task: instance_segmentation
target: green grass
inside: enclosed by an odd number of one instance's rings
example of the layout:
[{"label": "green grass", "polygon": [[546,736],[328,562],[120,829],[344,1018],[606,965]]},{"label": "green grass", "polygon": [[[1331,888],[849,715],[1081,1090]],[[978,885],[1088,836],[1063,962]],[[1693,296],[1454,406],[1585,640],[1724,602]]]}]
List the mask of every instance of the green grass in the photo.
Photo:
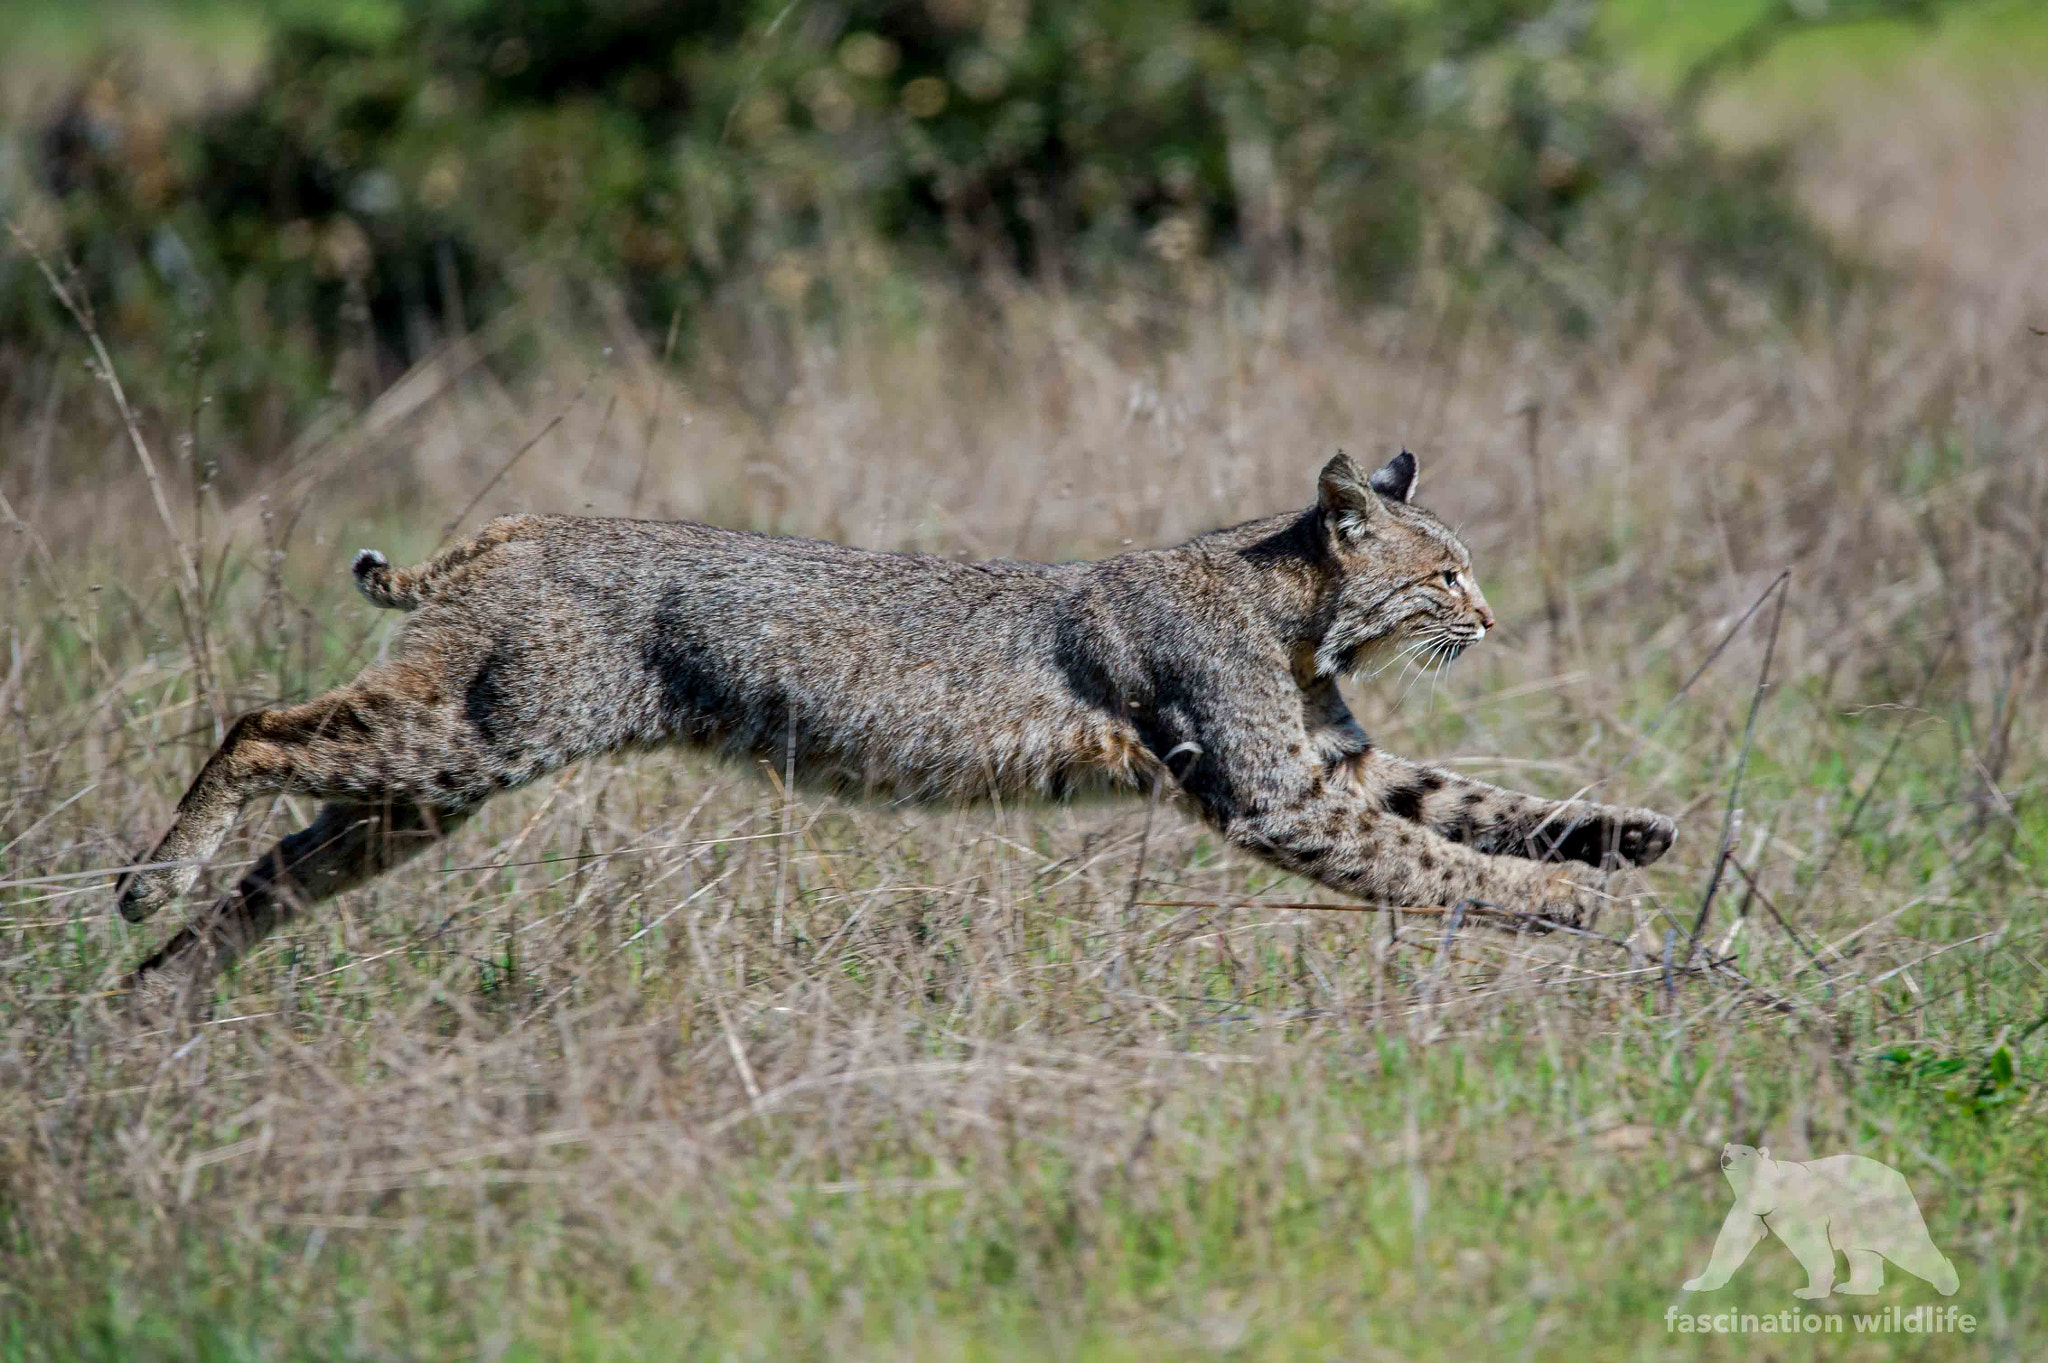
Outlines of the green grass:
[{"label": "green grass", "polygon": [[[1830,1139],[1910,1171],[1931,1231],[1964,1276],[1956,1303],[1980,1323],[1978,1338],[1834,1337],[1813,1357],[2008,1357],[2045,1335],[2036,1285],[2048,1266],[2041,1236],[2023,1230],[2048,1151],[2038,1113],[2045,1054],[2037,1039],[2016,1059],[2018,1106],[1982,1113],[1892,1062],[1835,1057],[1793,1028],[1746,1025],[1739,1038],[1641,1017],[1595,1055],[1547,1054],[1527,1041],[1539,1017],[1516,1009],[1483,1030],[1426,1048],[1390,1041],[1325,1050],[1215,1104],[1159,1114],[1171,1134],[1134,1158],[1165,1169],[1083,1171],[1028,1149],[946,1168],[884,1156],[860,1169],[869,1180],[956,1180],[1002,1188],[996,1195],[935,1191],[803,1192],[764,1159],[734,1167],[722,1207],[642,1209],[646,1238],[618,1244],[508,1194],[492,1231],[469,1197],[407,1199],[387,1230],[336,1230],[314,1251],[305,1232],[222,1233],[154,1255],[147,1296],[122,1287],[121,1257],[67,1256],[66,1278],[110,1280],[105,1295],[62,1320],[17,1316],[7,1355],[94,1358],[445,1357],[499,1340],[518,1358],[877,1356],[1147,1358],[1225,1352],[1239,1357],[1486,1356],[1668,1357],[1680,1343],[1664,1330],[1664,1309],[1777,1313],[1805,1279],[1782,1245],[1766,1241],[1728,1288],[1691,1298],[1676,1289],[1703,1264],[1731,1195],[1695,1144],[1666,1135],[1702,1118],[1742,1134],[1803,1119]],[[1881,1297],[1820,1305],[1821,1315],[1940,1302],[1930,1287],[1896,1271]],[[1755,1339],[1703,1340],[1702,1357],[1754,1358]],[[317,1254],[317,1291],[297,1290]]]},{"label": "green grass", "polygon": [[[634,509],[944,552],[1062,556],[1162,540],[1295,501],[1330,444],[1412,441],[1426,462],[1422,497],[1461,524],[1506,628],[1439,687],[1387,677],[1355,698],[1378,741],[1509,785],[1652,804],[1682,815],[1684,839],[1604,925],[1634,951],[1464,933],[1445,961],[1442,925],[1276,908],[1326,896],[1228,852],[1173,811],[1118,803],[936,815],[779,797],[768,779],[678,755],[590,765],[498,802],[444,850],[291,926],[219,988],[206,1026],[129,1027],[103,997],[181,912],[132,928],[111,915],[105,872],[156,831],[213,739],[169,586],[167,536],[102,411],[23,409],[0,434],[0,490],[55,555],[0,537],[0,1360],[348,1358],[2031,1358],[2046,1352],[2048,1108],[2048,813],[2039,640],[2044,388],[2002,331],[1979,338],[1927,299],[1862,298],[1825,317],[1703,322],[1682,298],[1647,299],[1596,346],[1565,348],[1432,315],[1353,318],[1311,285],[1228,302],[1169,354],[1121,340],[1093,303],[1014,296],[868,351],[792,338],[803,386],[771,431],[632,353],[595,370],[590,337],[536,342],[535,387],[508,393],[485,373],[381,436],[350,425],[287,477],[223,476],[207,513],[212,659],[232,709],[322,689],[375,653],[392,627],[349,594],[341,567],[360,543],[412,558],[587,381],[591,394],[478,508]],[[1675,1337],[1664,1313],[1799,1310],[1800,1269],[1772,1240],[1718,1293],[1687,1296],[1731,1201],[1715,1159],[1724,1142],[1769,1145],[1781,1159],[1857,1151],[1907,1175],[1977,1334]],[[1737,850],[1762,891],[1724,883],[1703,939],[1728,968],[1661,980],[1665,934],[1690,926],[1711,867],[1762,651],[1754,625],[1652,734],[1648,726],[1769,578],[1790,566],[1795,588],[1745,779]],[[215,881],[311,812],[282,800],[248,812]],[[1896,1270],[1878,1299],[1815,1305],[1823,1315],[1942,1300]],[[2023,707],[2006,760],[1986,771],[2001,696]],[[1537,462],[1509,416],[1535,391],[1546,404]],[[1539,564],[1531,479],[1548,488],[1550,562]],[[179,395],[143,395],[155,431],[178,429]],[[1133,887],[1214,908],[1127,909]],[[961,355],[1004,368],[962,387]],[[190,491],[165,457],[181,528]],[[271,526],[297,525],[272,573]]]},{"label": "green grass", "polygon": [[[2021,80],[2048,61],[2048,10],[2030,0],[1957,0],[1927,22],[1886,18],[1853,23],[1823,23],[1786,34],[1751,69],[1731,71],[1720,79],[1727,101],[1752,106],[1762,102],[1764,118],[1780,135],[1895,84],[1915,64],[1933,68],[1961,85],[1986,79]],[[1774,0],[1603,0],[1601,28],[1627,68],[1657,92],[1673,91],[1693,65],[1775,8]]]},{"label": "green grass", "polygon": [[238,85],[259,63],[268,28],[263,5],[239,0],[111,0],[107,3],[63,4],[26,0],[8,8],[6,45],[0,52],[0,71],[10,88],[0,95],[0,119],[19,118],[30,111],[46,108],[91,65],[118,51],[145,73],[154,91],[169,96],[174,108],[201,100],[222,86]]},{"label": "green grass", "polygon": [[[1444,972],[1438,921],[1410,925],[1394,947],[1381,924],[1257,909],[1120,919],[1131,843],[1094,891],[1040,869],[1077,863],[1097,836],[1131,838],[1139,813],[1112,805],[903,827],[888,812],[803,806],[810,839],[747,842],[778,820],[764,787],[684,757],[585,770],[496,806],[478,837],[282,937],[222,990],[213,1028],[137,1039],[103,1020],[90,996],[157,933],[110,922],[98,893],[59,893],[60,934],[41,885],[9,888],[0,1034],[19,1069],[0,1111],[0,1359],[1051,1357],[1756,1357],[1756,1336],[1674,1337],[1666,1312],[1809,1313],[1790,1252],[1767,1240],[1727,1288],[1689,1297],[1732,1196],[1714,1161],[1722,1142],[1772,1145],[1781,1159],[1857,1151],[1907,1173],[1978,1335],[1820,1335],[1798,1358],[1988,1358],[2026,1355],[2048,1339],[2038,1292],[2048,1258],[2037,1215],[2048,1152],[2048,976],[2040,962],[2047,815],[2034,797],[2007,830],[1914,809],[1956,789],[1949,728],[1911,729],[1823,893],[1809,873],[1892,742],[1892,716],[1849,714],[1809,684],[1767,706],[1745,781],[1751,817],[1784,834],[1757,869],[1813,947],[1862,933],[1822,978],[1754,903],[1727,953],[1736,977],[1659,979],[1655,913],[1633,937],[1644,957],[1559,955],[1468,933]],[[1732,657],[1662,736],[1653,785],[1701,795],[1675,866],[1648,881],[1681,924],[1701,881],[1748,694]],[[1524,752],[1562,760],[1601,714],[1501,690],[1513,658],[1487,660],[1460,704],[1411,703],[1400,747],[1454,752],[1514,731]],[[705,882],[725,872],[709,978],[679,923],[632,889],[686,859],[659,850],[582,898],[576,849],[677,844],[680,812],[704,799]],[[1303,896],[1176,821],[1154,830],[1149,879],[1170,894]],[[89,800],[4,870],[35,877],[95,864]],[[314,675],[343,669],[362,632],[334,582],[290,581],[324,618]],[[51,653],[50,730],[96,697],[78,640]],[[1690,669],[1638,658],[1639,682],[1609,705],[1640,726]],[[1948,1301],[1897,1269],[1879,1298],[1816,1304],[1820,1318]],[[769,1099],[750,1105],[735,1078],[726,1017]],[[164,756],[120,778],[170,789],[186,763]],[[175,672],[137,714],[191,706]],[[233,664],[254,681],[268,673],[259,628]],[[253,577],[216,627],[261,617]],[[856,907],[872,924],[814,960]],[[1735,927],[1731,886],[1707,938]],[[766,924],[785,911],[792,937],[778,948]],[[1116,953],[1136,962],[1110,984],[1101,968]]]}]

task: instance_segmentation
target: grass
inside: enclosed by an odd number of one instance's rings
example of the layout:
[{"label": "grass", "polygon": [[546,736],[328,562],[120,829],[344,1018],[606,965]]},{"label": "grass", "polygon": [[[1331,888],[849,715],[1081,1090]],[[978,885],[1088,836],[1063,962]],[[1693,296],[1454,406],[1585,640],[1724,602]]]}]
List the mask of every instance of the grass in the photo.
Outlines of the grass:
[{"label": "grass", "polygon": [[26,126],[68,94],[82,73],[115,54],[139,77],[159,112],[183,111],[245,85],[262,61],[266,27],[260,7],[231,0],[121,0],[85,5],[30,2],[10,7],[7,46],[0,54],[0,125]]},{"label": "grass", "polygon": [[[1737,80],[1752,98],[1761,86],[1786,99],[1797,98],[1793,88],[1804,75],[1804,103],[1808,111],[1828,107],[1826,79],[1873,82],[1896,76],[1902,67],[1929,62],[1963,75],[2004,67],[2038,54],[2048,42],[2048,17],[2026,0],[1953,0],[1927,23],[1903,18],[1875,18],[1853,23],[1828,22],[1831,8],[1819,4],[1802,11],[1815,21],[1810,31],[1791,33],[1762,59],[1759,70]],[[1642,78],[1660,87],[1674,88],[1692,65],[1775,9],[1772,0],[1607,0],[1601,7],[1601,25],[1616,49]]]},{"label": "grass", "polygon": [[[132,1357],[154,1335],[166,1356],[193,1357],[211,1334],[219,1356],[396,1351],[439,1357],[502,1343],[513,1357],[661,1358],[688,1352],[1131,1357],[1241,1351],[1246,1357],[1520,1355],[1566,1346],[1598,1356],[1665,1356],[1663,1313],[1677,1282],[1697,1271],[1728,1200],[1717,1176],[1664,1136],[1701,1107],[1723,1116],[1744,1101],[1790,1115],[1815,1107],[1808,1084],[1856,1110],[1857,1145],[1904,1168],[1942,1159],[1955,1181],[1923,1200],[1931,1226],[1969,1277],[1962,1303],[1984,1320],[1991,1352],[2039,1336],[2029,1288],[2041,1269],[2038,1247],[2011,1257],[1954,1249],[1971,1223],[1996,1224],[2014,1212],[2042,1153],[2037,1124],[1999,1124],[1879,1083],[1842,1082],[1833,1062],[1790,1037],[1760,1035],[1711,1059],[1652,1034],[1585,1065],[1528,1053],[1513,1033],[1534,1018],[1509,1016],[1423,1051],[1398,1038],[1284,1062],[1260,1057],[1264,1083],[1233,1087],[1211,1113],[1157,1111],[1166,1135],[1155,1150],[1118,1149],[1104,1167],[999,1143],[980,1161],[946,1172],[917,1157],[877,1160],[864,1179],[792,1183],[768,1157],[742,1161],[715,1209],[685,1203],[642,1213],[666,1233],[622,1245],[568,1214],[490,1218],[466,1189],[436,1215],[334,1218],[318,1262],[306,1258],[323,1217],[220,1245],[186,1246],[162,1304],[121,1325],[115,1301],[93,1323],[109,1351]],[[1776,1313],[1803,1279],[1784,1252],[1768,1245],[1709,1309]],[[554,1155],[542,1166],[576,1180],[616,1147]],[[1863,1356],[1924,1356],[1925,1340],[1886,1340]],[[1733,1073],[1764,1076],[1740,1099],[1729,1088]],[[1884,1300],[1934,1300],[1915,1283]],[[1733,1340],[1720,1357],[1748,1357],[1751,1341]],[[1002,1180],[1002,1192],[945,1187]]]},{"label": "grass", "polygon": [[[921,292],[916,328],[852,316],[826,338],[769,311],[735,320],[729,349],[665,370],[637,337],[570,331],[544,297],[497,334],[462,341],[362,411],[336,411],[280,467],[254,468],[178,394],[136,394],[174,515],[165,528],[109,409],[65,398],[54,355],[0,425],[0,1265],[0,1359],[899,1357],[2014,1358],[2043,1352],[2048,1082],[2048,743],[2043,734],[2048,405],[2038,280],[2025,251],[1981,250],[2033,190],[2011,176],[1887,288],[1786,318],[1654,283],[1574,344],[1515,334],[1450,305],[1355,317],[1307,280],[1207,303]],[[1682,817],[1681,844],[1650,872],[1617,879],[1606,943],[1538,941],[1289,905],[1330,898],[1230,853],[1172,811],[1122,803],[939,813],[837,804],[681,753],[584,766],[495,803],[448,848],[285,929],[221,986],[202,1025],[131,1028],[105,995],[182,911],[130,928],[111,913],[109,872],[157,830],[228,712],[325,688],[374,655],[392,624],[350,594],[341,569],[361,543],[417,558],[461,508],[632,511],[974,555],[1081,556],[1301,503],[1331,444],[1372,452],[1404,442],[1423,456],[1422,500],[1462,525],[1504,629],[1439,685],[1389,676],[1352,698],[1379,741],[1509,785],[1657,805]],[[1952,1302],[1979,1326],[1966,1334],[1672,1335],[1665,1312],[1805,1312],[1791,1254],[1768,1240],[1723,1290],[1689,1296],[1731,1199],[1716,1157],[1732,1141],[1792,1159],[1855,1151],[1899,1168],[1963,1281],[1951,1300],[1897,1269],[1878,1298],[1812,1304],[1819,1317]],[[1793,582],[1743,781],[1734,855],[1691,971],[1662,968],[1699,910],[1764,656],[1761,616],[1673,700],[1781,569]],[[248,812],[213,882],[311,814],[283,799]],[[171,535],[201,550],[200,630],[181,623]],[[781,376],[772,406],[730,398],[738,371]],[[2048,145],[2037,104],[2014,124],[2018,145]],[[506,382],[488,347],[517,342],[528,358]]]},{"label": "grass", "polygon": [[[2039,703],[2042,390],[2024,367],[1928,338],[1921,307],[1878,300],[1759,339],[1669,304],[1640,330],[1520,361],[1474,320],[1342,316],[1311,292],[1221,305],[1171,354],[1137,352],[1087,304],[1012,297],[998,321],[934,296],[929,330],[796,351],[799,384],[768,434],[719,402],[713,371],[664,380],[627,344],[474,513],[543,505],[645,510],[950,551],[1057,555],[1172,537],[1301,499],[1332,432],[1367,450],[1403,437],[1424,453],[1424,498],[1463,524],[1508,630],[1433,690],[1389,678],[1354,699],[1380,741],[1524,787],[1645,802],[1680,813],[1686,834],[1666,864],[1618,882],[1612,947],[1504,937],[1288,907],[1318,894],[1231,854],[1171,811],[1127,804],[933,813],[838,805],[682,754],[583,766],[495,804],[445,851],[290,927],[223,984],[204,1026],[134,1031],[111,1015],[103,991],[166,930],[113,917],[102,877],[155,828],[214,738],[153,508],[89,426],[24,433],[71,464],[12,466],[6,719],[13,740],[0,821],[0,1357],[1121,1357],[1752,1356],[1754,1337],[1669,1335],[1666,1310],[1777,1312],[1803,1279],[1774,1241],[1717,1294],[1687,1296],[1731,1199],[1716,1163],[1723,1142],[1768,1145],[1781,1159],[1859,1151],[1908,1175],[1978,1333],[1820,1336],[1823,1357],[2003,1357],[2039,1349],[2045,1030],[2042,738],[2006,707]],[[586,343],[536,327],[540,377],[506,390],[480,370],[401,422],[374,406],[274,473],[202,493],[196,533],[181,462],[163,459],[178,532],[205,547],[209,668],[225,711],[330,685],[375,652],[390,621],[352,602],[340,569],[359,542],[414,554],[545,424],[591,371]],[[1663,944],[1697,912],[1763,654],[1760,614],[1656,726],[1658,715],[1780,567],[1795,582],[1744,782],[1736,854],[1757,885],[1726,884],[1705,926],[1703,968],[1663,978]],[[1548,627],[1522,426],[1497,416],[1530,390],[1546,395],[1538,447],[1559,625]],[[215,879],[311,813],[284,799],[246,817]],[[1876,1300],[1821,1304],[1822,1315],[1940,1300],[1900,1271]],[[1869,384],[1907,356],[1935,371],[1914,384]]]}]

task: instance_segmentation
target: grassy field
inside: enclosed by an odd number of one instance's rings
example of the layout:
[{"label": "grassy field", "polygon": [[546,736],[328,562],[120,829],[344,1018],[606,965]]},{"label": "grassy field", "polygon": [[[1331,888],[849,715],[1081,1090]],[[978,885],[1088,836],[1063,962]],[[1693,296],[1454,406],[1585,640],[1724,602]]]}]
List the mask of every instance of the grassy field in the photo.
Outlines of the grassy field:
[{"label": "grassy field", "polygon": [[[1873,17],[1880,4],[1810,5],[1793,9],[1805,26],[1787,29],[1782,46],[1765,54],[1760,69],[1746,77],[1744,95],[1753,99],[1763,85],[1789,88],[1803,74],[1808,107],[1829,91],[1815,87],[1812,76],[1819,74],[1858,83],[1879,81],[1913,65],[1934,64],[1975,71],[2039,57],[2048,46],[2048,17],[2027,0],[1954,0],[1927,8],[1927,18]],[[1600,22],[1614,47],[1649,80],[1674,87],[1694,63],[1781,8],[1769,0],[1603,0]]]},{"label": "grassy field", "polygon": [[[182,394],[136,394],[164,510],[107,410],[30,403],[0,422],[0,1359],[536,1358],[2019,1358],[2048,1349],[2048,1121],[2048,340],[2039,246],[2013,235],[2037,188],[2010,173],[1991,195],[1906,206],[1867,240],[1895,250],[1890,282],[1789,319],[1664,286],[1609,301],[1586,339],[1520,337],[1454,305],[1358,317],[1306,281],[1180,306],[1165,329],[1118,301],[919,294],[917,328],[852,320],[830,345],[762,315],[677,376],[633,334],[561,335],[546,300],[446,351],[365,410],[314,427],[281,467],[238,467]],[[108,991],[184,910],[132,928],[111,913],[111,876],[152,835],[234,711],[326,688],[375,655],[393,624],[349,592],[343,566],[363,543],[405,562],[494,513],[525,508],[664,515],[980,556],[1100,554],[1307,502],[1315,468],[1334,445],[1421,454],[1423,500],[1463,528],[1504,628],[1442,680],[1387,676],[1352,697],[1379,742],[1511,785],[1657,806],[1682,818],[1680,845],[1651,871],[1620,877],[1598,940],[1538,941],[1297,905],[1335,899],[1232,854],[1169,809],[1127,803],[937,813],[840,804],[683,754],[586,765],[493,804],[445,850],[286,928],[223,984],[198,1025],[129,1026]],[[1877,1297],[1798,1301],[1802,1270],[1772,1240],[1720,1291],[1689,1295],[1732,1199],[1716,1161],[1728,1141],[1794,1160],[1855,1151],[1900,1169],[1962,1282],[1952,1299],[1897,1269]],[[1841,1328],[1792,1340],[1673,1334],[1666,1313],[1785,1312]],[[250,811],[208,878],[216,887],[312,811],[287,798]],[[1857,201],[1883,167],[1823,141],[1808,153],[1812,192]],[[1954,1304],[1974,1333],[1859,1332],[1855,1314]],[[1957,127],[1937,122],[1897,162],[1949,184]],[[2018,147],[2048,146],[2039,102],[1999,113]],[[1732,803],[1731,864],[1685,964]],[[516,344],[528,378],[508,389],[479,357]],[[740,401],[737,371],[778,376],[780,402]],[[1781,626],[1746,612],[1789,569]]]}]

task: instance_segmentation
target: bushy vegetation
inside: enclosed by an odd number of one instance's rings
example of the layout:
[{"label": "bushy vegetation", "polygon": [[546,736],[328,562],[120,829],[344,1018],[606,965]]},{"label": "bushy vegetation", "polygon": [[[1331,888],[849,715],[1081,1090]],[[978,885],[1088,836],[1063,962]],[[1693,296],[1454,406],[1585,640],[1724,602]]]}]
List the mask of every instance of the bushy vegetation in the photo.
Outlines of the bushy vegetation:
[{"label": "bushy vegetation", "polygon": [[[101,1358],[1754,1358],[1757,1338],[1672,1335],[1665,1312],[1960,1308],[1975,1334],[1851,1333],[1786,1358],[2048,1357],[2048,968],[2048,290],[2048,179],[2013,173],[2048,142],[2040,85],[1929,73],[1829,107],[1861,140],[1801,143],[1796,188],[1895,272],[1844,279],[1784,216],[1781,186],[1609,101],[1596,41],[1565,11],[1477,5],[1030,7],[1014,47],[991,9],[740,6],[719,29],[683,5],[289,3],[265,60],[169,115],[129,57],[109,57],[0,155],[0,194],[106,344],[88,343],[22,251],[0,249],[0,1363]],[[1518,939],[1420,910],[1370,915],[1230,852],[1163,801],[928,812],[837,801],[680,751],[584,763],[492,803],[436,853],[292,920],[221,982],[198,1020],[127,1017],[122,975],[312,809],[295,798],[252,805],[190,899],[138,927],[112,912],[113,876],[149,842],[236,712],[325,690],[376,657],[400,619],[360,601],[345,568],[366,544],[408,563],[507,510],[670,516],[947,555],[1054,559],[1109,553],[1304,503],[1322,458],[1406,443],[1423,458],[1422,500],[1459,526],[1502,625],[1443,678],[1394,669],[1347,692],[1375,742],[1519,788],[1655,805],[1682,822],[1671,856],[1616,878],[1593,937]],[[1901,1271],[1873,1298],[1799,1303],[1800,1265],[1772,1241],[1717,1293],[1687,1294],[1730,1204],[1717,1155],[1732,1140],[1794,1158],[1856,1151],[1900,1168],[1962,1284],[1949,1300]],[[996,131],[1017,100],[1060,112],[1005,160]]]},{"label": "bushy vegetation", "polygon": [[[1361,301],[1403,296],[1417,278],[1482,286],[1501,264],[1536,280],[1549,315],[1583,322],[1588,292],[1621,293],[1648,267],[1806,287],[1822,254],[1782,198],[1774,165],[1712,154],[1686,127],[1657,125],[1615,103],[1589,5],[1549,0],[1360,0],[1152,0],[1136,5],[988,0],[792,5],[766,0],[699,6],[636,0],[362,0],[278,10],[271,59],[254,88],[225,105],[168,123],[124,92],[118,62],[86,80],[38,134],[36,191],[54,210],[53,252],[73,258],[133,365],[198,357],[236,415],[267,409],[279,441],[333,385],[361,397],[454,331],[494,314],[537,274],[570,306],[618,301],[645,331],[690,339],[721,297],[736,289],[790,321],[817,321],[888,296],[907,269],[1024,276],[1173,297],[1304,268]],[[59,322],[33,273],[14,265],[0,282],[0,347],[45,344]]]}]

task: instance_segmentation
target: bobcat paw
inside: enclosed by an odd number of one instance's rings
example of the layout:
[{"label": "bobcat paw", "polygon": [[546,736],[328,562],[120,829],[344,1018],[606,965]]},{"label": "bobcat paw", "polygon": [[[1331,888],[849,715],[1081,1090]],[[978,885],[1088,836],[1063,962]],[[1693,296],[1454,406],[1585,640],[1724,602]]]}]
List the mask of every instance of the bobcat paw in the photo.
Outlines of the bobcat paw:
[{"label": "bobcat paw", "polygon": [[170,901],[176,894],[175,878],[170,869],[127,873],[118,880],[116,890],[118,912],[129,923],[139,923]]},{"label": "bobcat paw", "polygon": [[152,890],[146,872],[130,872],[115,883],[115,905],[121,909],[121,917],[132,923],[139,923],[163,907],[165,898],[171,898],[161,890]]},{"label": "bobcat paw", "polygon": [[1628,810],[1618,823],[1615,853],[1624,863],[1637,866],[1646,866],[1660,859],[1675,841],[1677,831],[1675,820],[1646,809]]},{"label": "bobcat paw", "polygon": [[1537,914],[1556,923],[1579,928],[1586,922],[1588,914],[1602,896],[1594,887],[1580,879],[1586,873],[1557,870],[1547,875],[1531,898]]},{"label": "bobcat paw", "polygon": [[181,982],[166,971],[156,970],[135,973],[124,981],[123,998],[124,1012],[131,1021],[140,1024],[161,1024],[172,1020],[182,1012],[190,1011],[190,988],[180,988]]},{"label": "bobcat paw", "polygon": [[211,1011],[213,973],[207,961],[193,957],[188,931],[180,934],[123,978],[116,993],[121,1011],[132,1024],[155,1027],[203,1017]]},{"label": "bobcat paw", "polygon": [[1676,822],[1649,809],[1602,807],[1596,808],[1559,836],[1540,830],[1535,839],[1537,859],[1573,861],[1604,869],[1624,865],[1645,866],[1657,860],[1669,849],[1676,837]]}]

